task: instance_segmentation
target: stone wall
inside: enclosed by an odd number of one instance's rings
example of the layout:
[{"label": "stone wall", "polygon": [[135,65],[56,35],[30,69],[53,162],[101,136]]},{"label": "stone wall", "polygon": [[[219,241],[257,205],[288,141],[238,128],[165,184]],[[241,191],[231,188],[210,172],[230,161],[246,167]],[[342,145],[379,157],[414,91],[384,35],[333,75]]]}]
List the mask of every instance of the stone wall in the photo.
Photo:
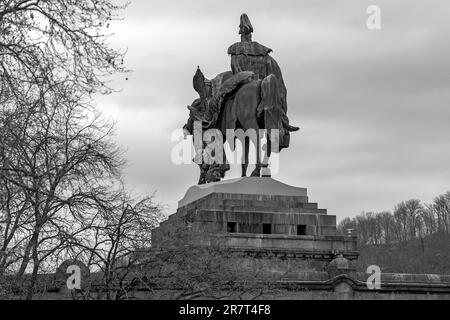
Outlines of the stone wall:
[{"label": "stone wall", "polygon": [[[297,272],[295,277],[277,281],[271,284],[271,289],[262,295],[259,299],[288,300],[450,300],[450,276],[438,275],[382,274],[381,290],[368,290],[366,283],[368,275],[362,273],[342,274],[332,277],[327,272],[307,271]],[[168,288],[158,290],[151,293],[143,289],[130,293],[130,297],[141,299],[161,299],[175,293],[176,290]],[[50,288],[47,292],[36,295],[34,299],[61,299],[65,300],[72,299],[72,294],[63,288]],[[236,299],[239,295],[234,295],[229,292],[221,292],[226,295],[231,299]],[[254,298],[250,292],[243,298]]]}]

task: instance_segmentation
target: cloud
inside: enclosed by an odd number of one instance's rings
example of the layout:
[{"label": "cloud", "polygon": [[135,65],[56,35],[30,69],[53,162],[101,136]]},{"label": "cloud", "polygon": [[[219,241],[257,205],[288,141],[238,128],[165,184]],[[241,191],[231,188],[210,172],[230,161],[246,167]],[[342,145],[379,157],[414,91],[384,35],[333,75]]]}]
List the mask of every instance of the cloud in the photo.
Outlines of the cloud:
[{"label": "cloud", "polygon": [[[128,49],[127,64],[133,71],[128,80],[120,79],[114,83],[123,90],[115,95],[98,98],[104,113],[118,120],[118,141],[128,149],[129,164],[127,179],[130,185],[143,192],[158,190],[157,197],[175,210],[177,201],[198,178],[197,166],[175,166],[170,161],[171,133],[185,123],[187,116],[186,105],[196,98],[192,85],[192,77],[198,64],[209,78],[230,68],[227,47],[238,40],[239,13],[248,12],[255,30],[254,39],[274,50],[273,55],[282,68],[288,90],[289,115],[292,123],[300,125],[302,130],[292,136],[291,148],[281,154],[281,171],[275,178],[294,185],[309,187],[312,199],[340,218],[372,210],[390,210],[397,202],[414,197],[429,201],[436,195],[448,190],[450,150],[450,109],[448,105],[450,98],[450,30],[447,25],[450,8],[446,0],[418,1],[376,1],[382,12],[382,31],[369,31],[366,27],[366,9],[373,1],[241,1],[213,2],[204,0],[192,2],[167,0],[159,2],[135,0],[126,11],[125,20],[115,24],[113,45]],[[231,177],[240,174],[235,169]]]}]

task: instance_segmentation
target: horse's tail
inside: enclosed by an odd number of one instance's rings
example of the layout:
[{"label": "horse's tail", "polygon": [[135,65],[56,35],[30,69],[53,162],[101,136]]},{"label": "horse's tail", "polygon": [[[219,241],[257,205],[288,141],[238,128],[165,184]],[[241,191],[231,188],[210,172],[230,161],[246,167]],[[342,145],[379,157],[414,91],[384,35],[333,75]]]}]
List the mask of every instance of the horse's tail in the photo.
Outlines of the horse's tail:
[{"label": "horse's tail", "polygon": [[[270,74],[261,82],[261,101],[257,110],[257,117],[260,122],[264,123],[264,127],[267,131],[267,136],[271,144],[279,145],[277,149],[272,147],[272,151],[277,152],[280,150],[289,146],[290,135],[283,125],[283,108],[279,88],[280,84],[278,79],[274,74]],[[278,134],[274,135],[272,130],[276,130]]]},{"label": "horse's tail", "polygon": [[270,130],[279,130],[280,137],[284,136],[285,132],[282,122],[282,108],[281,101],[278,88],[279,84],[276,75],[271,74],[263,79],[261,85],[261,101],[257,109],[257,116],[259,120],[264,123],[264,129],[268,130],[268,134]]},{"label": "horse's tail", "polygon": [[257,116],[259,119],[263,116],[265,111],[276,109],[278,109],[279,100],[278,80],[275,75],[271,74],[263,79],[261,85],[261,100],[259,105],[257,109]]}]

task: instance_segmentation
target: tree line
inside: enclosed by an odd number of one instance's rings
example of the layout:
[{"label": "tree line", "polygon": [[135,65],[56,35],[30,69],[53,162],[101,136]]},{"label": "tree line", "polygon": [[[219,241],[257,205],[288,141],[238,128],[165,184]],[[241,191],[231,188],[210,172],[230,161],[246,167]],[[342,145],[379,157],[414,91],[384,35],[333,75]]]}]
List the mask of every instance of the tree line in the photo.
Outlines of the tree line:
[{"label": "tree line", "polygon": [[357,236],[358,240],[361,245],[372,245],[387,244],[403,242],[413,239],[422,239],[427,236],[439,233],[450,234],[450,191],[436,197],[431,203],[425,204],[417,199],[413,199],[402,202],[395,206],[392,212],[388,211],[380,212],[365,212],[353,218],[345,218],[339,223],[338,228],[341,234],[352,234]]}]

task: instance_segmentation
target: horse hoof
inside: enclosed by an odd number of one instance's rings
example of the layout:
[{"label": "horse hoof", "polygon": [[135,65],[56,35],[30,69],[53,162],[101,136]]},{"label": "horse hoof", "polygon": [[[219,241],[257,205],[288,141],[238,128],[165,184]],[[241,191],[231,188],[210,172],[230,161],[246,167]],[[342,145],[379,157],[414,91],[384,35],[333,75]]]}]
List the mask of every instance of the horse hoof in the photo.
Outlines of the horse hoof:
[{"label": "horse hoof", "polygon": [[260,177],[260,172],[252,172],[251,177]]}]

